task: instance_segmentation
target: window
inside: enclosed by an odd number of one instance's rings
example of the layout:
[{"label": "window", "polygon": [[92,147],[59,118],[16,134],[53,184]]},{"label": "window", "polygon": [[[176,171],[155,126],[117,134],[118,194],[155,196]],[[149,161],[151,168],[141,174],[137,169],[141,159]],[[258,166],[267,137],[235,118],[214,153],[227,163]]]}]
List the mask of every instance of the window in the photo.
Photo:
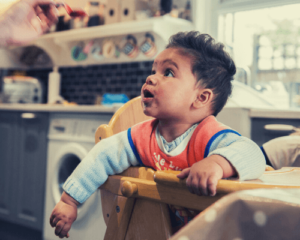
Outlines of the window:
[{"label": "window", "polygon": [[281,108],[300,107],[300,8],[300,4],[289,4],[289,5],[266,7],[248,10],[250,6],[243,8],[243,6],[231,12],[228,7],[226,11],[219,11],[218,20],[218,40],[224,43],[227,49],[234,59],[237,66],[241,69],[245,69],[251,73],[250,80],[246,83],[273,102],[276,106]]}]

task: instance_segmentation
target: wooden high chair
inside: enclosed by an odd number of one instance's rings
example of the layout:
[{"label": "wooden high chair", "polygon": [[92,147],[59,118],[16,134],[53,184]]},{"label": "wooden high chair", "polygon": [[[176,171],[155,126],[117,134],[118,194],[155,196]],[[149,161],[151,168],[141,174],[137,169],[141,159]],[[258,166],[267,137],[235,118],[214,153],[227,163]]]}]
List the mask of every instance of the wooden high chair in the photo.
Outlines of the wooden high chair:
[{"label": "wooden high chair", "polygon": [[[108,180],[100,188],[102,204],[103,216],[107,226],[104,240],[142,239],[157,240],[170,238],[172,234],[172,230],[169,215],[168,204],[201,211],[228,193],[246,189],[283,187],[290,188],[300,188],[300,185],[287,185],[283,186],[272,180],[259,180],[251,181],[225,180],[219,180],[217,187],[217,193],[215,197],[199,196],[189,193],[184,180],[177,179],[178,172],[172,171],[156,171],[150,168],[140,167],[131,167],[119,175],[109,176]],[[96,130],[95,139],[96,143],[103,139],[125,130],[137,123],[151,119],[143,114],[141,103],[141,96],[129,101],[116,112],[110,121],[108,125],[102,125]],[[267,174],[272,172],[266,172],[265,176],[273,176]],[[283,173],[294,171],[289,169]],[[300,178],[300,169],[298,175]]]}]

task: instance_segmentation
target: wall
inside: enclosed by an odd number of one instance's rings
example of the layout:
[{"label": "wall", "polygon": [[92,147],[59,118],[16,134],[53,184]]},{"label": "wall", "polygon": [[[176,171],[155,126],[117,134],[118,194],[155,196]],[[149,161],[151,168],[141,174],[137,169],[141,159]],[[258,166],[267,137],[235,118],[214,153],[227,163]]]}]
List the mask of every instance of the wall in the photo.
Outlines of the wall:
[{"label": "wall", "polygon": [[15,62],[17,61],[14,61],[14,57],[10,51],[7,51],[7,49],[0,48],[0,64],[1,68],[9,68],[13,66],[14,67],[18,67],[19,65],[19,64]]},{"label": "wall", "polygon": [[[72,67],[63,67],[59,69],[61,76],[61,94],[64,99],[70,102],[74,102],[78,104],[86,105],[90,105],[94,104],[98,96],[101,96],[105,93],[125,93],[130,99],[140,95],[141,88],[147,77],[151,73],[152,65],[152,61],[144,61],[142,62],[134,62],[117,64],[109,64]],[[47,100],[48,78],[48,74],[53,70],[50,68],[45,68],[41,69],[27,70],[26,75],[38,78],[42,83],[44,90],[44,96],[43,101],[45,104]],[[13,74],[16,69],[0,69],[0,79],[4,76]]]}]

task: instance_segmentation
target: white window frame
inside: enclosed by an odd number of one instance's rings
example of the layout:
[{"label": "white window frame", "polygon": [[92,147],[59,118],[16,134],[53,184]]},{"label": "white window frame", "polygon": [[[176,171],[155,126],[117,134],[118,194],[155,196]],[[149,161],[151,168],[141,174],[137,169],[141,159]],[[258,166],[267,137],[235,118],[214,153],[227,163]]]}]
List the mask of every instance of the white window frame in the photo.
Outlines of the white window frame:
[{"label": "white window frame", "polygon": [[195,30],[205,33],[209,34],[216,39],[218,39],[218,17],[220,14],[231,13],[240,11],[253,10],[263,8],[274,7],[279,6],[299,3],[299,0],[193,0],[193,6],[194,4],[193,11],[193,19]]}]

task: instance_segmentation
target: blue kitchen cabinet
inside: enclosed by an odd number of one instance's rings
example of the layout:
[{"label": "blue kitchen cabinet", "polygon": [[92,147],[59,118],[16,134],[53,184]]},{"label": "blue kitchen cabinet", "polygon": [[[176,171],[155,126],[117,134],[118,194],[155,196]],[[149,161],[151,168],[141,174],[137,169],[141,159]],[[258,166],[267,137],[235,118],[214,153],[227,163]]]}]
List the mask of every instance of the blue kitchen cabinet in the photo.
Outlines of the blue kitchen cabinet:
[{"label": "blue kitchen cabinet", "polygon": [[0,219],[9,221],[13,221],[14,219],[13,213],[14,211],[13,199],[14,195],[14,182],[13,178],[15,174],[14,171],[14,165],[16,156],[15,153],[16,146],[15,137],[17,133],[17,116],[15,113],[7,112],[0,112]]},{"label": "blue kitchen cabinet", "polygon": [[33,113],[11,112],[0,112],[0,131],[1,141],[0,154],[1,158],[0,175],[1,182],[0,186],[0,190],[3,194],[0,195],[0,219],[37,230],[42,231],[43,225],[44,200],[45,188],[46,161],[47,149],[48,113]]},{"label": "blue kitchen cabinet", "polygon": [[300,119],[277,118],[270,118],[264,117],[266,118],[252,118],[251,121],[251,139],[255,142],[260,146],[261,146],[265,143],[273,139],[284,136],[287,136],[293,132],[294,131],[274,131],[265,129],[265,126],[271,124],[276,124],[291,125],[297,128],[300,127]]}]

